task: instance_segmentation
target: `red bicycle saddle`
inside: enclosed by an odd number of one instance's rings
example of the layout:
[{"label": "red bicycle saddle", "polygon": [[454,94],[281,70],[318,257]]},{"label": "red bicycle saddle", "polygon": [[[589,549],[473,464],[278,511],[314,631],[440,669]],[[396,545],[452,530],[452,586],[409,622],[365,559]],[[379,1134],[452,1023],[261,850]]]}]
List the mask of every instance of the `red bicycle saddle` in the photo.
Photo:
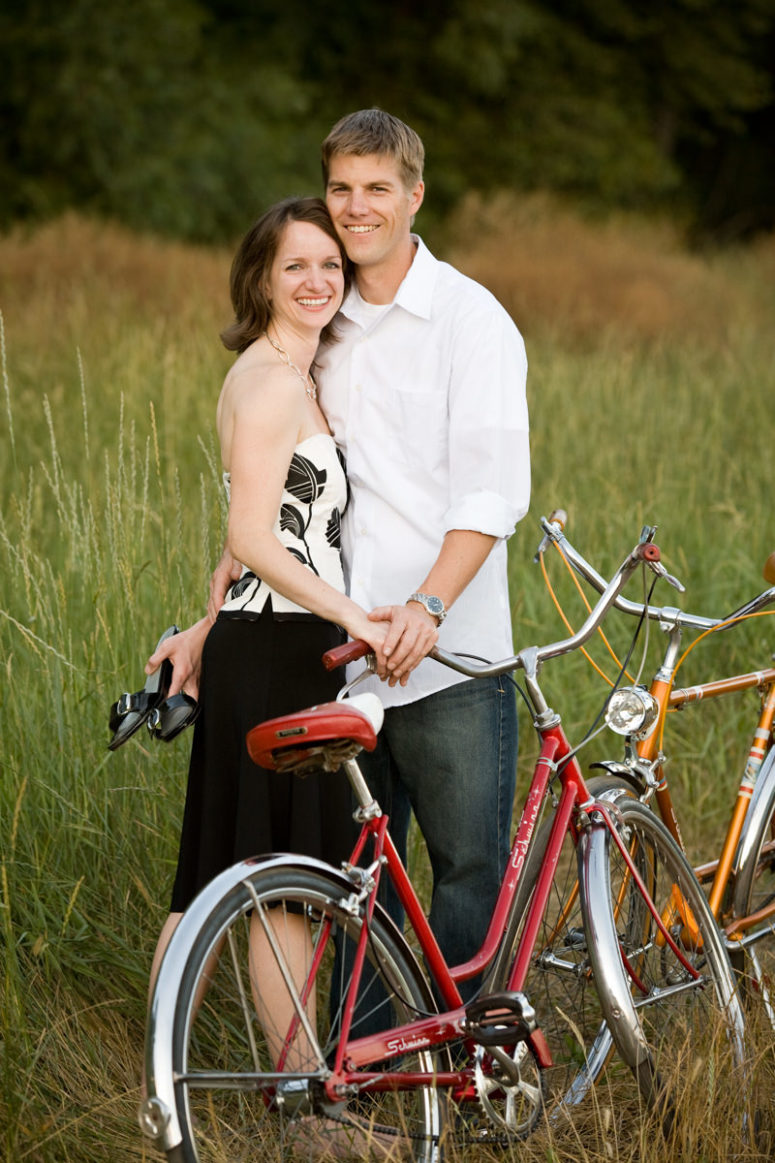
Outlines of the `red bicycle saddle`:
[{"label": "red bicycle saddle", "polygon": [[260,723],[247,733],[246,739],[249,755],[257,765],[274,770],[297,770],[301,767],[321,766],[333,771],[341,762],[361,749],[373,751],[376,746],[377,733],[370,717],[351,703],[343,702],[330,702]]}]

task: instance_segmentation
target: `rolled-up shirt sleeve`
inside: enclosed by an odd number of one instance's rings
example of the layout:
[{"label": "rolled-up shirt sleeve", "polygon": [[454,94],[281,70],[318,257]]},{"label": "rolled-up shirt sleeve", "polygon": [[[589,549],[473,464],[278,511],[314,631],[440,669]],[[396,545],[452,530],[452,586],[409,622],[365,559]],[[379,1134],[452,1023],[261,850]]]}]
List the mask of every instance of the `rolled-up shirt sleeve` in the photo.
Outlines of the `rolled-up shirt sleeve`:
[{"label": "rolled-up shirt sleeve", "polygon": [[530,497],[529,425],[526,392],[527,361],[523,339],[510,317],[495,299],[485,290],[469,308],[448,337],[452,347],[448,396],[449,416],[449,463],[450,503],[444,517],[444,533],[454,529],[472,530],[500,538],[508,538],[528,509]]}]

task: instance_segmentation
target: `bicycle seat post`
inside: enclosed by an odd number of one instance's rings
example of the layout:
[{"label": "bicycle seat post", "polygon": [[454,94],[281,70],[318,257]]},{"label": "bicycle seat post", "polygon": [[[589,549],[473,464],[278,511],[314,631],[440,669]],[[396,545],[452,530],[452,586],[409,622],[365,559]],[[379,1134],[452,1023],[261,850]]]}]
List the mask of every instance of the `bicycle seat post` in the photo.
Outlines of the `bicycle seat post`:
[{"label": "bicycle seat post", "polygon": [[347,759],[342,764],[356,799],[358,806],[354,815],[357,822],[362,823],[379,817],[383,814],[380,806],[372,794],[355,759]]}]

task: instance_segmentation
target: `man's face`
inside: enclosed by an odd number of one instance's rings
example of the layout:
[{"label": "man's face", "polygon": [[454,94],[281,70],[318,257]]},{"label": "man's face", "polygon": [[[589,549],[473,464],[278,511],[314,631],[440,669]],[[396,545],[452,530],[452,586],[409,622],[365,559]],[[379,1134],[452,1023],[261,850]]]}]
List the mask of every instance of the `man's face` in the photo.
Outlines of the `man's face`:
[{"label": "man's face", "polygon": [[386,265],[403,258],[408,251],[411,220],[423,201],[424,184],[420,181],[412,191],[406,189],[398,164],[388,156],[374,154],[365,156],[335,155],[331,160],[326,191],[327,206],[350,259],[360,267]]}]

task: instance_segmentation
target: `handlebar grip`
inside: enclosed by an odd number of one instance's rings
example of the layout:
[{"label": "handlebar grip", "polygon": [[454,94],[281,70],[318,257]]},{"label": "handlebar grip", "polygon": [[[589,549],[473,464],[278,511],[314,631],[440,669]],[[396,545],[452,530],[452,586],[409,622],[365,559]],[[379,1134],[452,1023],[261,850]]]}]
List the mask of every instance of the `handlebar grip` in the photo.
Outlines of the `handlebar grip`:
[{"label": "handlebar grip", "polygon": [[363,657],[372,652],[370,645],[365,640],[353,640],[325,652],[322,657],[324,667],[329,671]]},{"label": "handlebar grip", "polygon": [[763,571],[763,576],[771,585],[775,585],[775,552],[772,552],[765,563]]},{"label": "handlebar grip", "polygon": [[559,525],[561,529],[564,529],[568,519],[567,512],[563,509],[560,508],[553,510],[549,517],[549,521]]}]

